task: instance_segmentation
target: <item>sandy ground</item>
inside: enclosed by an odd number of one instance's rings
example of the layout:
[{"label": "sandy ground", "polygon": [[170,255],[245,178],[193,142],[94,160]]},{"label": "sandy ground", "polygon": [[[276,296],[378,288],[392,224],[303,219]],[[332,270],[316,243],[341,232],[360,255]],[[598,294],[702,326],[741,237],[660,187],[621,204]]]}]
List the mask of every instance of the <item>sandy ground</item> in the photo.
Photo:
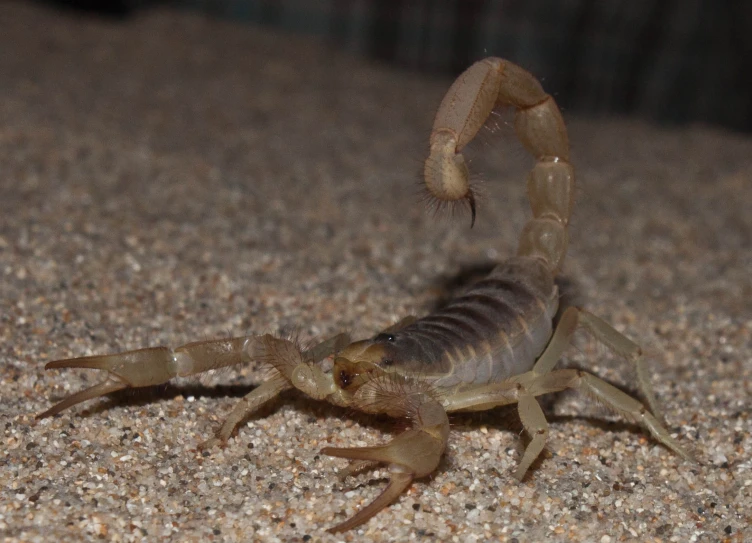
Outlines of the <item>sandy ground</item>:
[{"label": "sandy ground", "polygon": [[[530,161],[508,130],[487,130],[468,152],[485,191],[475,229],[466,218],[433,220],[414,196],[433,112],[449,83],[361,63],[312,41],[172,12],[150,12],[122,26],[10,3],[0,16],[0,420],[4,432],[0,460],[0,535],[3,541],[572,541],[752,541],[752,213],[752,139],[703,127],[657,128],[640,122],[569,120],[579,187],[566,273],[568,293],[649,350],[654,384],[671,431],[703,464],[688,464],[638,430],[574,394],[561,394],[545,406],[552,427],[547,452],[523,484],[512,478],[522,447],[514,411],[455,417],[447,458],[432,479],[418,482],[392,506],[354,532],[333,536],[323,531],[369,501],[384,487],[384,469],[343,482],[334,475],[346,462],[317,454],[326,444],[358,446],[387,440],[396,423],[347,412],[290,393],[242,426],[224,450],[197,452],[235,402],[262,380],[264,369],[254,364],[157,390],[90,402],[40,422],[33,416],[68,394],[101,378],[92,371],[43,371],[49,360],[222,336],[267,332],[297,335],[305,342],[346,330],[364,337],[410,313],[425,314],[465,276],[513,252],[528,211],[523,180]],[[586,368],[631,391],[634,372],[583,335],[562,363]]]}]

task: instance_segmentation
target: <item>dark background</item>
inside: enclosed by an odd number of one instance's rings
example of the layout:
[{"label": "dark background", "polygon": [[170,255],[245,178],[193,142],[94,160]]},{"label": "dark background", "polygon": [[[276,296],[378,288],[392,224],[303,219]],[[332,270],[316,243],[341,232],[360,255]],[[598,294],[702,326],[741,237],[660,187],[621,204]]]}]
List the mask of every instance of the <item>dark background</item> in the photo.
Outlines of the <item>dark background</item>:
[{"label": "dark background", "polygon": [[752,3],[747,0],[329,0],[114,0],[47,0],[52,4],[117,19],[126,18],[158,4],[199,11],[218,17],[275,27],[290,32],[323,36],[338,48],[410,69],[438,73],[457,74],[474,61],[487,56],[499,56],[510,59],[537,75],[565,110],[591,115],[631,115],[666,123],[701,122],[747,132],[752,131]]}]

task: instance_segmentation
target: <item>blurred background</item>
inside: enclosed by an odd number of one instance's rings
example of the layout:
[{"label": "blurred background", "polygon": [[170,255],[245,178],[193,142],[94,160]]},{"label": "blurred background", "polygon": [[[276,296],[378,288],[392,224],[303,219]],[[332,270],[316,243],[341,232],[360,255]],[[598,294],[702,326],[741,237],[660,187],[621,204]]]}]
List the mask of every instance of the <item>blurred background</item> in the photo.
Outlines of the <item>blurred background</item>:
[{"label": "blurred background", "polygon": [[335,47],[410,70],[456,75],[474,61],[487,56],[500,56],[516,62],[538,76],[564,110],[592,116],[629,115],[669,124],[703,123],[751,133],[752,129],[752,1],[746,0],[114,0],[48,0],[44,3],[92,15],[124,20],[157,5],[192,10],[216,17],[277,28],[285,32],[319,36]]}]

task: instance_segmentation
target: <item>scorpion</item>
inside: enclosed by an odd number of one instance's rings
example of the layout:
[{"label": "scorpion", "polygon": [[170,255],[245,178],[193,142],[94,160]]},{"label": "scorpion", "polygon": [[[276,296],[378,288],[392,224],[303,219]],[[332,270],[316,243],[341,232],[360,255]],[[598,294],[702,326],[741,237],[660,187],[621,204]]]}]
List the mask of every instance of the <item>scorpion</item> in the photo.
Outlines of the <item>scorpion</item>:
[{"label": "scorpion", "polygon": [[[543,449],[548,435],[548,423],[536,397],[568,389],[581,391],[618,414],[643,426],[651,436],[686,460],[693,460],[659,421],[657,405],[640,347],[595,315],[575,306],[560,308],[560,292],[555,280],[567,252],[575,182],[566,127],[555,101],[529,72],[501,58],[488,58],[474,63],[454,81],[438,108],[430,137],[430,153],[424,164],[423,179],[428,195],[440,204],[468,204],[475,222],[476,200],[463,150],[497,107],[514,107],[516,135],[536,161],[526,181],[533,217],[523,228],[516,255],[495,267],[490,274],[436,312],[419,319],[410,316],[369,339],[352,342],[344,332],[305,350],[292,340],[266,335],[196,341],[176,348],[152,347],[114,354],[58,360],[46,364],[46,369],[85,368],[107,371],[105,381],[67,397],[37,417],[53,416],[76,404],[126,388],[159,385],[173,379],[254,360],[269,364],[271,376],[239,401],[212,438],[198,446],[203,449],[225,444],[242,421],[285,390],[297,389],[309,397],[365,412],[407,419],[412,426],[385,445],[353,448],[324,447],[321,454],[350,460],[345,476],[384,463],[390,479],[379,496],[349,519],[329,529],[332,533],[350,530],[366,522],[397,499],[415,480],[434,473],[445,451],[450,431],[448,413],[486,410],[514,403],[529,440],[514,475],[520,482]],[[599,342],[634,365],[639,388],[648,406],[584,369],[554,369],[578,328],[584,328]]]}]

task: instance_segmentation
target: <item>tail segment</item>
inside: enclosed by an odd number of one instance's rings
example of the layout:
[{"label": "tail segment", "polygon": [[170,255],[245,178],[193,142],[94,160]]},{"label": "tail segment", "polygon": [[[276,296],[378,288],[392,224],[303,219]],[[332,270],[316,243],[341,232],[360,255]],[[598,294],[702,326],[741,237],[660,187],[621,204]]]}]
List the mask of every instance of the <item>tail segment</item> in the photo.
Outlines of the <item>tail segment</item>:
[{"label": "tail segment", "polygon": [[442,203],[466,201],[471,209],[473,223],[475,219],[475,196],[470,183],[469,172],[461,151],[475,136],[495,107],[511,106],[516,109],[515,128],[518,138],[537,161],[528,178],[528,192],[534,217],[523,228],[517,255],[542,258],[552,272],[559,269],[565,256],[568,244],[568,224],[572,211],[575,180],[574,171],[569,161],[569,144],[565,124],[554,99],[543,90],[539,82],[531,74],[514,64],[499,58],[487,58],[474,64],[458,77],[443,99],[436,115],[430,139],[430,153],[424,164],[424,179],[428,193]]}]

